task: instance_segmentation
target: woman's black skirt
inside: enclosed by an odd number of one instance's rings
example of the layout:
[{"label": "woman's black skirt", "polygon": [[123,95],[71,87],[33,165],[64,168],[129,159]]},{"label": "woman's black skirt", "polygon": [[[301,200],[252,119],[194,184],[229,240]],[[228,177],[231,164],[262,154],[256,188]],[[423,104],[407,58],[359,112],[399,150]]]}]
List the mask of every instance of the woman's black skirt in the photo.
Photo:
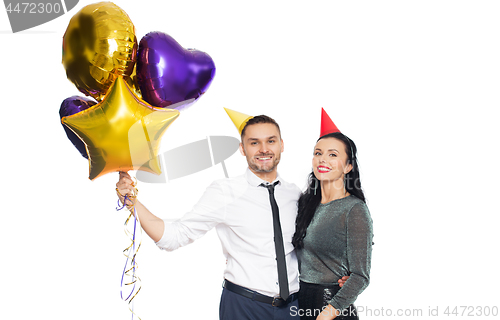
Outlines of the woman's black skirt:
[{"label": "woman's black skirt", "polygon": [[[301,317],[301,320],[315,320],[318,315],[333,297],[340,289],[340,286],[335,284],[329,285],[325,285],[313,284],[300,281],[300,288],[298,297],[299,307],[299,313]],[[347,309],[341,310],[341,314],[334,319],[338,320],[355,320],[359,319],[354,305],[350,305]]]}]

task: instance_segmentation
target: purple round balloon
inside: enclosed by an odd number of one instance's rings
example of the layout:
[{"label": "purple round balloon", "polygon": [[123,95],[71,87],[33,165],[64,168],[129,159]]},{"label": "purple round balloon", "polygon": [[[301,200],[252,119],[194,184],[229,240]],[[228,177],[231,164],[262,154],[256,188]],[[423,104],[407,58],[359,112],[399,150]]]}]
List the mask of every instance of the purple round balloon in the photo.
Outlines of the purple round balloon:
[{"label": "purple round balloon", "polygon": [[[91,99],[77,96],[73,96],[68,98],[63,101],[60,108],[59,113],[61,119],[66,116],[69,116],[80,112],[89,108],[97,103]],[[73,144],[81,154],[84,158],[88,159],[88,157],[85,145],[78,137],[76,134],[63,124],[62,125],[68,138]]]},{"label": "purple round balloon", "polygon": [[[155,107],[166,107],[179,102],[191,99],[198,99],[201,95],[207,91],[215,75],[216,68],[212,59],[207,53],[192,49],[185,49],[181,46],[169,35],[161,32],[150,32],[142,38],[139,45],[136,72],[139,85],[143,99]],[[185,105],[178,107],[181,108]]]}]

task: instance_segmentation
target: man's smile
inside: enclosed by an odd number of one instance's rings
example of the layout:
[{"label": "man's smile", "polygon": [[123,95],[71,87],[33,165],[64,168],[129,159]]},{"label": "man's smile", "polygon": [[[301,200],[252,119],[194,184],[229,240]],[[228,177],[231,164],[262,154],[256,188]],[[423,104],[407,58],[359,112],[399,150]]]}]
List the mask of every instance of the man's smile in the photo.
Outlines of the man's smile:
[{"label": "man's smile", "polygon": [[267,161],[272,159],[274,157],[271,155],[259,155],[261,156],[256,156],[255,159],[259,161]]}]

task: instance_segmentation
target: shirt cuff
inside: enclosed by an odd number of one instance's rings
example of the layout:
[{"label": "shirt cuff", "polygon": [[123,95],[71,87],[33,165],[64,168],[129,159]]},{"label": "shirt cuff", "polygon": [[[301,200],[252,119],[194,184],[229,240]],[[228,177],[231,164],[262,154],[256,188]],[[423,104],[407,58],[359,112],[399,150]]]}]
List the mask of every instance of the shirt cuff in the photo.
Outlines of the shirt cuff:
[{"label": "shirt cuff", "polygon": [[178,246],[173,245],[173,238],[174,238],[172,230],[169,230],[172,224],[165,221],[164,222],[164,231],[161,239],[155,243],[161,250],[172,251],[178,248]]}]

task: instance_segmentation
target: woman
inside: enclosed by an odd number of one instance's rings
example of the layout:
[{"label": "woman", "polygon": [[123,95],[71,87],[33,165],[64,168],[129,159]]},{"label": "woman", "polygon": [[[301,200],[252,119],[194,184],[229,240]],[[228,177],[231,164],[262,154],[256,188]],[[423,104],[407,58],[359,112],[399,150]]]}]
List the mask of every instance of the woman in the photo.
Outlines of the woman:
[{"label": "woman", "polygon": [[[355,144],[347,137],[338,131],[320,137],[316,144],[312,162],[314,171],[310,174],[308,190],[302,194],[299,200],[295,234],[292,241],[295,247],[299,261],[300,278],[299,309],[302,320],[315,319],[319,320],[332,319],[358,319],[356,309],[352,304],[360,293],[368,286],[371,257],[372,237],[372,222],[360,184]],[[341,289],[337,282],[344,276],[350,276]]]}]

